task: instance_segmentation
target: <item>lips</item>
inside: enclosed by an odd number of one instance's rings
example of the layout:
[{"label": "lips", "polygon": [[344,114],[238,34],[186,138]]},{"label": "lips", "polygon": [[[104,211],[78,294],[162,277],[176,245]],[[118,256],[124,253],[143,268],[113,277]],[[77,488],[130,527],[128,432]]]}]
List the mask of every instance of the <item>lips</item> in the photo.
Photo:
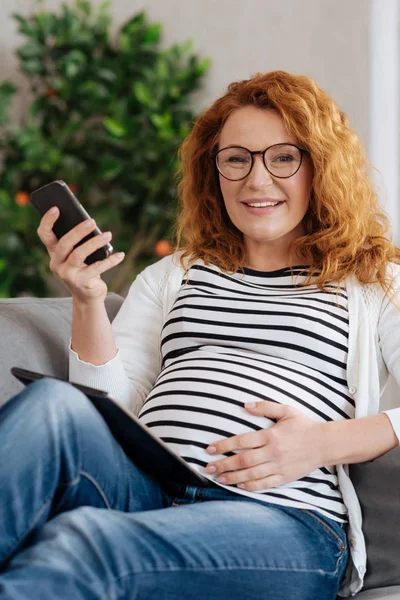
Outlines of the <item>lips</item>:
[{"label": "lips", "polygon": [[270,198],[259,198],[261,199],[256,198],[252,198],[250,199],[245,200],[247,201],[242,201],[242,204],[249,206],[253,204],[276,203],[281,204],[286,200],[282,200]]},{"label": "lips", "polygon": [[[279,211],[281,206],[286,202],[284,201],[278,201],[278,204],[270,206],[264,206],[260,207],[250,206],[250,204],[243,202],[242,204],[246,211],[251,214],[260,216],[263,215],[267,215]],[[252,201],[253,205],[256,202]]]}]

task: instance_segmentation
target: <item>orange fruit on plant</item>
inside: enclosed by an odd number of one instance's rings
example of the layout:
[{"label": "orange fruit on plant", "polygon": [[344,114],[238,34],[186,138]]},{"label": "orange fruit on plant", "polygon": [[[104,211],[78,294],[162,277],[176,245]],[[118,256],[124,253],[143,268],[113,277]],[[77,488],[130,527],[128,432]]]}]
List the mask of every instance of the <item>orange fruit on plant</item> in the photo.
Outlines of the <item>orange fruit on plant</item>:
[{"label": "orange fruit on plant", "polygon": [[160,240],[155,244],[154,248],[154,252],[160,257],[164,257],[172,253],[173,249],[171,243],[167,240]]},{"label": "orange fruit on plant", "polygon": [[18,191],[15,197],[15,202],[17,205],[22,207],[27,205],[28,203],[29,205],[29,194],[23,191]]}]

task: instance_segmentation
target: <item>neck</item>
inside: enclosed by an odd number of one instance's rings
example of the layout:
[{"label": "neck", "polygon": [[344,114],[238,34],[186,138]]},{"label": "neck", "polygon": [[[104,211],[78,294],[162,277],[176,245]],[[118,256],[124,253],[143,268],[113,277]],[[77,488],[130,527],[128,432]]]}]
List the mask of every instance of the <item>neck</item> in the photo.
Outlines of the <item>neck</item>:
[{"label": "neck", "polygon": [[301,254],[296,254],[291,261],[289,255],[281,256],[271,255],[273,256],[267,256],[260,254],[250,254],[248,257],[244,266],[250,269],[264,272],[273,271],[285,268],[291,265],[293,266],[298,265],[308,265],[309,261]]},{"label": "neck", "polygon": [[[290,235],[290,239],[279,239],[267,242],[259,242],[253,239],[245,238],[246,253],[247,255],[244,266],[251,269],[265,272],[278,270],[289,266],[302,265],[308,265],[309,261],[302,253],[300,247],[292,257],[289,253],[289,242],[296,237]],[[297,233],[297,237],[301,233]]]}]

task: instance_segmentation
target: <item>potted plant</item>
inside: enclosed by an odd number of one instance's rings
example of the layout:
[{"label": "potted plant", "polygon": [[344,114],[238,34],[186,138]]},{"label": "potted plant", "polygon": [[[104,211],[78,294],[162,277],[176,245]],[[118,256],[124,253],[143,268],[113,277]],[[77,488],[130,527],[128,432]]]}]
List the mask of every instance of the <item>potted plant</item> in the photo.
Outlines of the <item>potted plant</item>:
[{"label": "potted plant", "polygon": [[138,270],[170,250],[171,225],[175,216],[177,149],[190,129],[194,116],[188,104],[189,95],[198,88],[210,64],[209,58],[201,60],[193,53],[191,41],[164,49],[160,47],[162,29],[160,24],[149,22],[144,11],[137,14],[120,28],[115,40],[111,41],[108,3],[95,10],[86,0],[78,0],[72,7],[64,4],[60,14],[42,12],[26,17],[14,15],[25,41],[17,50],[21,70],[28,79],[33,100],[25,113],[23,126],[13,127],[8,124],[8,110],[17,91],[12,82],[4,81],[0,87],[0,296],[6,297],[27,294],[45,296],[49,294],[47,253],[36,233],[39,216],[29,202],[29,192],[57,178],[66,181],[102,230],[111,229],[115,246],[126,253],[124,264],[108,273],[109,290],[124,294]]}]

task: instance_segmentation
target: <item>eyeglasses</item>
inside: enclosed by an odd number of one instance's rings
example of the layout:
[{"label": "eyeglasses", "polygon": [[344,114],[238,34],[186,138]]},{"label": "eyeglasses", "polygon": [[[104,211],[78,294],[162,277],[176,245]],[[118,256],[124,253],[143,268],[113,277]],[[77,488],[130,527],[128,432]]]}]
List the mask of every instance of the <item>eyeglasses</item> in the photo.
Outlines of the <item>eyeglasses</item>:
[{"label": "eyeglasses", "polygon": [[243,147],[226,147],[212,154],[210,158],[215,159],[216,166],[220,174],[225,178],[229,180],[236,181],[243,179],[248,176],[252,169],[254,164],[254,156],[258,154],[262,154],[264,164],[269,173],[275,177],[280,178],[288,178],[294,175],[299,170],[302,163],[303,154],[308,151],[293,144],[275,144],[262,151],[250,151]]}]

